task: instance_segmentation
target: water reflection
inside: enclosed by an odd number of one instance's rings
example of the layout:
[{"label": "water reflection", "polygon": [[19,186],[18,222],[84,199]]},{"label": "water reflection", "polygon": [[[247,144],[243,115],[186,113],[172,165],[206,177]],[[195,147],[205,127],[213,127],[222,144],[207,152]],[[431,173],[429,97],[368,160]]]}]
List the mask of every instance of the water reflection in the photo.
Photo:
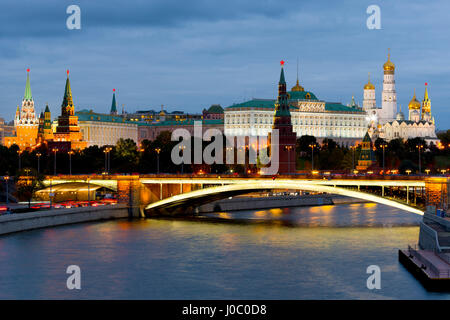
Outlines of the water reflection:
[{"label": "water reflection", "polygon": [[[117,221],[74,225],[19,233],[0,238],[0,298],[19,298],[40,299],[44,298],[145,299],[346,299],[367,298],[371,299],[406,298],[450,298],[444,294],[433,295],[426,292],[422,287],[398,262],[397,250],[417,241],[419,216],[378,205],[358,204],[348,205],[232,212],[208,215],[210,219],[217,219],[227,223],[212,223],[204,219],[200,221],[161,220]],[[82,270],[82,291],[68,291],[65,286],[66,277],[65,270],[69,264],[78,264]],[[380,265],[382,272],[382,291],[369,291],[366,287],[366,267],[372,264]]]}]

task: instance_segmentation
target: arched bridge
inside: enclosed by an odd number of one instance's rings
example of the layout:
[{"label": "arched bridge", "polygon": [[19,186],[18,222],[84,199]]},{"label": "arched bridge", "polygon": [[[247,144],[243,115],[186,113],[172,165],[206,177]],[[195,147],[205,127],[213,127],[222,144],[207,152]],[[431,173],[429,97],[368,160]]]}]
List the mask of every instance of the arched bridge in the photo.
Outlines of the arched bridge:
[{"label": "arched bridge", "polygon": [[334,184],[328,185],[329,183],[319,180],[266,180],[253,181],[249,180],[220,186],[213,186],[172,196],[162,200],[154,202],[146,206],[144,211],[146,216],[150,216],[155,213],[162,214],[173,214],[194,212],[194,208],[203,204],[237,195],[263,190],[283,189],[298,190],[328,193],[357,198],[394,207],[417,214],[423,215],[423,211],[405,204],[379,196],[363,192],[338,187]]},{"label": "arched bridge", "polygon": [[[134,216],[150,215],[155,212],[174,212],[198,206],[204,203],[254,191],[281,189],[301,190],[313,192],[322,192],[353,197],[384,204],[419,214],[423,212],[410,205],[416,198],[422,200],[426,199],[427,204],[437,204],[448,200],[447,192],[450,188],[450,179],[445,177],[407,176],[369,176],[309,177],[296,175],[271,177],[259,176],[251,176],[239,177],[228,175],[184,175],[160,174],[158,175],[84,175],[48,176],[45,182],[46,186],[76,182],[106,187],[117,192],[119,202],[126,203],[132,207]],[[403,201],[391,200],[385,196],[396,194],[401,196]]]}]

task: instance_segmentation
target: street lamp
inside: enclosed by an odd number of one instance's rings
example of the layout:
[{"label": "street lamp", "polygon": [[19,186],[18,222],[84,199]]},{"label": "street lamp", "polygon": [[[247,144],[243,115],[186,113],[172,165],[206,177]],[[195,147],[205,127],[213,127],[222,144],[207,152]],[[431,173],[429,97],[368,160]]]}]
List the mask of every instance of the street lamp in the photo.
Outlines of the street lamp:
[{"label": "street lamp", "polygon": [[54,176],[56,176],[56,160],[57,156],[56,158],[57,152],[60,150],[57,148],[53,148],[52,150],[54,153]]},{"label": "street lamp", "polygon": [[105,153],[105,173],[108,174],[109,174],[110,168],[110,151],[113,149],[110,147],[106,147],[103,152]]},{"label": "street lamp", "polygon": [[289,146],[285,146],[285,147],[288,152],[288,172],[289,174],[293,173],[291,171],[290,165],[291,167],[290,160],[290,151],[291,151],[293,147],[292,145],[287,145]]},{"label": "street lamp", "polygon": [[312,151],[312,161],[311,170],[314,170],[314,149],[316,146],[316,144],[314,143],[312,144],[310,144],[309,147],[311,147]]},{"label": "street lamp", "polygon": [[24,152],[21,150],[19,150],[17,151],[18,155],[18,168],[20,172],[21,169],[21,154]]},{"label": "street lamp", "polygon": [[410,171],[409,169],[405,171],[408,175],[411,173],[411,169]]},{"label": "street lamp", "polygon": [[421,150],[423,147],[424,146],[420,144],[415,147],[418,149],[419,161],[419,174],[421,174]]},{"label": "street lamp", "polygon": [[388,145],[385,143],[383,143],[379,146],[383,149],[382,163],[383,171],[383,175],[385,172],[385,149]]},{"label": "street lamp", "polygon": [[8,176],[4,176],[4,180],[6,181],[6,203],[8,206],[9,202],[9,181],[10,177]]},{"label": "street lamp", "polygon": [[429,175],[430,169],[425,169],[426,174]]},{"label": "street lamp", "polygon": [[182,150],[183,154],[182,161],[181,166],[182,164],[181,170],[181,174],[185,173],[184,172],[184,149],[186,149],[186,146],[184,145],[179,146],[179,149]]},{"label": "street lamp", "polygon": [[69,158],[69,174],[71,177],[72,173],[72,156],[74,153],[75,152],[71,150],[68,152]]},{"label": "street lamp", "polygon": [[354,145],[349,147],[352,149],[352,170],[354,170],[355,162],[355,152],[356,146]]},{"label": "street lamp", "polygon": [[36,152],[37,162],[37,171],[39,175],[40,172],[40,158],[42,154],[38,152],[37,154]]},{"label": "street lamp", "polygon": [[160,168],[160,164],[159,160],[160,161],[159,157],[161,150],[161,148],[156,148],[154,149],[157,154],[157,174],[159,174]]}]

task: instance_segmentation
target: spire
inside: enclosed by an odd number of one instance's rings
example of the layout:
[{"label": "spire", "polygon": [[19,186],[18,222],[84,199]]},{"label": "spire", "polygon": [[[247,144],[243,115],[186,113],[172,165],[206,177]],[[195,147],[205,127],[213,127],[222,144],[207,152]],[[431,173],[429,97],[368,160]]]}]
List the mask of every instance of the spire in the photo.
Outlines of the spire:
[{"label": "spire", "polygon": [[26,86],[23,100],[32,100],[32,95],[31,91],[30,80],[29,75],[30,69],[27,69],[27,75]]},{"label": "spire", "polygon": [[62,111],[61,115],[64,116],[73,116],[74,114],[74,108],[70,83],[69,76],[69,70],[67,70],[67,76],[63,101],[61,107]]},{"label": "spire", "polygon": [[429,100],[427,87],[427,83],[425,83],[425,88],[424,101],[428,101]]},{"label": "spire", "polygon": [[279,84],[286,84],[284,73],[284,69],[283,67],[285,62],[282,60],[281,62],[280,60],[281,68],[281,72],[280,77]]},{"label": "spire", "polygon": [[115,89],[113,89],[113,96],[112,103],[111,107],[110,114],[117,114],[117,107],[115,93]]},{"label": "spire", "polygon": [[48,103],[46,104],[45,113],[50,112],[48,105]]}]

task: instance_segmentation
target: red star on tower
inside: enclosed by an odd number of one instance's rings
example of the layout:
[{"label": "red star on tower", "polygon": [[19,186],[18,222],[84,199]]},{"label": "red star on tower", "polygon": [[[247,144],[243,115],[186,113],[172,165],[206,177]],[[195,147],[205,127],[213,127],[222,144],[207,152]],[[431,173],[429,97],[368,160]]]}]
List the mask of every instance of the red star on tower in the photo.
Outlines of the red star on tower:
[{"label": "red star on tower", "polygon": [[281,66],[284,66],[285,61],[283,60],[281,60],[280,63]]}]

